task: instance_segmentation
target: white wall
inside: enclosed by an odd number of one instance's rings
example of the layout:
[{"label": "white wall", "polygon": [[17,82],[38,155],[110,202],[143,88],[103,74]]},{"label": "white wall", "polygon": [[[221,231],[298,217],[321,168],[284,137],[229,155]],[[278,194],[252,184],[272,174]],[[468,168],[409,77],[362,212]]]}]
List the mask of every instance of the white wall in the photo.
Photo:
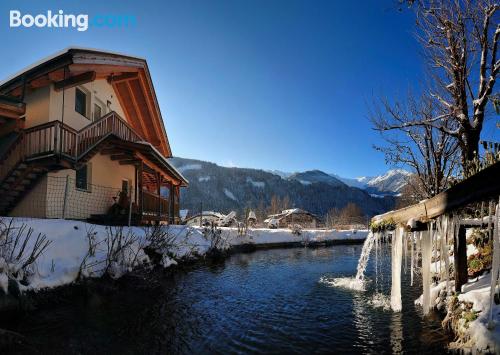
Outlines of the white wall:
[{"label": "white wall", "polygon": [[110,104],[103,114],[113,111],[117,112],[122,118],[126,120],[125,115],[112,86],[105,79],[101,79],[77,87],[89,94],[89,102],[87,112],[87,118],[75,111],[75,94],[76,88],[71,88],[64,91],[55,91],[51,86],[50,97],[50,104],[49,108],[50,120],[62,120],[63,97],[64,99],[64,123],[75,129],[79,130],[92,122],[94,102],[98,99],[106,105],[109,100]]}]

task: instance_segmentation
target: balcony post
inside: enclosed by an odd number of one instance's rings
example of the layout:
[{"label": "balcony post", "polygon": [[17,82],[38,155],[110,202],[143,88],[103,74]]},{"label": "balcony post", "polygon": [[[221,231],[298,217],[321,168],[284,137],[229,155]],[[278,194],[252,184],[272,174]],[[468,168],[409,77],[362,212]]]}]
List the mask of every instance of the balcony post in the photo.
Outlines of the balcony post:
[{"label": "balcony post", "polygon": [[144,197],[143,190],[143,162],[141,161],[138,165],[137,169],[138,179],[138,195],[137,193],[138,198],[139,212],[140,216],[140,220],[142,220],[143,214]]},{"label": "balcony post", "polygon": [[157,202],[158,220],[158,225],[161,219],[161,176],[159,172],[156,172],[157,190]]},{"label": "balcony post", "polygon": [[171,182],[169,182],[169,223],[172,224],[174,223],[175,206],[174,205],[174,190],[173,183]]}]

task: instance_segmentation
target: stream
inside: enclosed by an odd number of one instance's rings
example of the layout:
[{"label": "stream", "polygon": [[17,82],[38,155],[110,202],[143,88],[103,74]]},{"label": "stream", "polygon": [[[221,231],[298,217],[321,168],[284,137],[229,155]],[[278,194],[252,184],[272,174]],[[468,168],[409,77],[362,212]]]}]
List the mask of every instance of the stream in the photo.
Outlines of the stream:
[{"label": "stream", "polygon": [[402,271],[402,313],[394,313],[387,309],[387,296],[374,297],[375,290],[387,295],[390,291],[390,247],[383,245],[378,256],[379,266],[376,270],[373,254],[364,275],[368,281],[365,291],[355,291],[333,286],[329,280],[355,275],[362,245],[339,245],[330,247],[262,250],[246,254],[234,254],[221,263],[197,265],[186,270],[178,270],[168,275],[161,273],[149,278],[128,277],[125,284],[115,289],[68,296],[63,295],[29,312],[0,317],[0,327],[19,333],[26,338],[27,344],[9,350],[14,353],[79,354],[126,354],[261,353],[445,353],[449,337],[441,328],[439,315],[432,312],[425,319],[413,303],[421,292],[420,275],[414,275],[414,286],[410,287],[410,267],[408,258],[406,272]]}]

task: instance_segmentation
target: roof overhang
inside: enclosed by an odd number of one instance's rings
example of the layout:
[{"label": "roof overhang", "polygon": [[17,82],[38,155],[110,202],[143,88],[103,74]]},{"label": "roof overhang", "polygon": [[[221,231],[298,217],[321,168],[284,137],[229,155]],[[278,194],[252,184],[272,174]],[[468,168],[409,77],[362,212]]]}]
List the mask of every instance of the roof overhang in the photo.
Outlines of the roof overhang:
[{"label": "roof overhang", "polygon": [[[127,120],[133,127],[137,131],[167,158],[172,155],[161,113],[148,66],[145,59],[122,54],[91,49],[79,48],[69,48],[37,63],[23,70],[12,77],[0,83],[0,94],[13,99],[22,102],[26,91],[53,84],[56,90],[61,90],[98,79],[106,79],[113,87],[126,116]],[[0,100],[0,115],[2,107]]]}]

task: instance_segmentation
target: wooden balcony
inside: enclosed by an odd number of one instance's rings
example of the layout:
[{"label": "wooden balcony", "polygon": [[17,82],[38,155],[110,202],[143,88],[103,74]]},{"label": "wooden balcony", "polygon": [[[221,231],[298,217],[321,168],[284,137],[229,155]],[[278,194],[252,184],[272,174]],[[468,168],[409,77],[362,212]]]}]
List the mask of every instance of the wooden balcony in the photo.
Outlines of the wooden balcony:
[{"label": "wooden balcony", "polygon": [[[142,216],[149,220],[160,221],[169,221],[173,224],[177,219],[173,217],[178,215],[178,186],[174,186],[161,176],[167,177],[172,173],[168,169],[168,162],[165,167],[142,161],[146,159],[145,150],[155,149],[141,143],[146,141],[136,132],[114,111],[78,131],[59,121],[53,121],[21,131],[18,137],[8,148],[0,158],[0,190],[8,190],[11,183],[16,181],[18,176],[31,176],[33,181],[26,185],[31,187],[44,172],[66,168],[74,168],[75,164],[85,162],[98,151],[104,151],[100,144],[112,135],[112,140],[104,144],[114,146],[114,149],[109,147],[104,150],[118,150],[121,155],[125,154],[127,149],[138,152],[139,158],[126,160],[136,165],[136,176],[141,176],[136,189],[136,204],[139,208]],[[170,192],[171,198],[166,199],[158,195],[160,186],[170,186]],[[9,208],[15,205],[17,198],[25,191],[20,191],[8,204]],[[154,194],[149,192],[144,188],[153,186],[158,193]],[[5,213],[5,209],[0,207],[0,214]],[[147,163],[156,167],[152,169],[147,167]],[[111,154],[110,159],[115,161],[115,155]],[[123,144],[128,144],[127,148],[123,148]],[[120,165],[126,161],[119,161]]]}]

